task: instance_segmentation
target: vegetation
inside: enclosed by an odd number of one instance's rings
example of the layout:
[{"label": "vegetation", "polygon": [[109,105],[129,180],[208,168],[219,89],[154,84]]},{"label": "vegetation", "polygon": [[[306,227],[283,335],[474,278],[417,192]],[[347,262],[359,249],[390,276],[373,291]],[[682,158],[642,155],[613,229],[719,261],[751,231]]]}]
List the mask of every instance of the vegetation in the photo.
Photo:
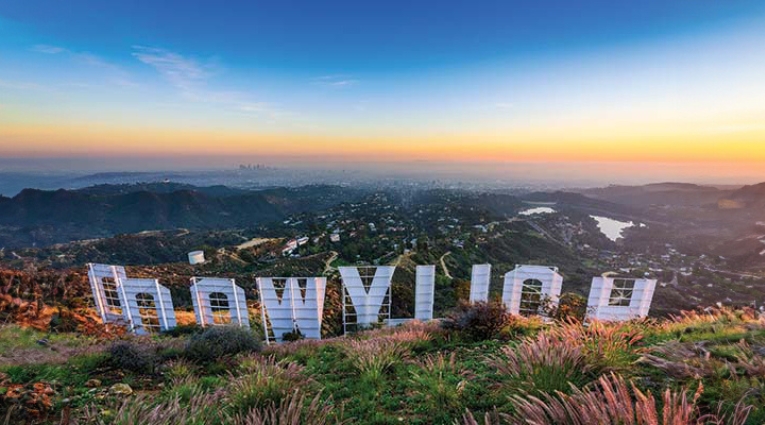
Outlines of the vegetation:
[{"label": "vegetation", "polygon": [[248,329],[235,326],[223,326],[221,327],[211,327],[198,334],[192,335],[185,348],[183,355],[190,360],[205,363],[213,362],[225,356],[230,356],[242,353],[259,351],[261,347],[259,339]]},{"label": "vegetation", "polygon": [[[190,334],[126,337],[114,343],[72,334],[51,335],[48,346],[35,343],[47,335],[8,324],[0,329],[2,336],[19,335],[19,341],[2,352],[3,358],[14,358],[13,351],[25,352],[29,362],[0,366],[0,424],[288,424],[300,423],[323,424],[481,424],[762,424],[765,416],[765,319],[755,310],[710,309],[688,312],[670,319],[613,324],[566,321],[543,323],[537,319],[509,317],[499,323],[491,303],[461,308],[456,316],[481,314],[499,324],[488,333],[461,326],[417,322],[319,341],[303,340],[260,348],[257,338],[247,330],[223,327]],[[89,348],[56,358],[34,354],[79,344]]]}]

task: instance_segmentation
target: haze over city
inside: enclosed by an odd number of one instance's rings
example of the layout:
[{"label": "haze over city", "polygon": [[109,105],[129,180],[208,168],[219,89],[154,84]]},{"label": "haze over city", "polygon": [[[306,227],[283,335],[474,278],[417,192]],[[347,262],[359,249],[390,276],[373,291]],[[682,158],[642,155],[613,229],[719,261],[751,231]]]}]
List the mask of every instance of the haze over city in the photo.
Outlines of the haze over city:
[{"label": "haze over city", "polygon": [[295,2],[213,4],[205,1],[109,3],[79,0],[66,2],[4,2],[0,7],[0,166],[5,171],[76,170],[104,171],[202,169],[225,168],[252,161],[287,167],[372,169],[395,174],[408,167],[438,170],[487,171],[494,179],[525,175],[607,183],[676,180],[710,183],[752,183],[765,179],[765,31],[765,4],[760,1],[652,1],[637,2],[579,1],[441,3]]}]

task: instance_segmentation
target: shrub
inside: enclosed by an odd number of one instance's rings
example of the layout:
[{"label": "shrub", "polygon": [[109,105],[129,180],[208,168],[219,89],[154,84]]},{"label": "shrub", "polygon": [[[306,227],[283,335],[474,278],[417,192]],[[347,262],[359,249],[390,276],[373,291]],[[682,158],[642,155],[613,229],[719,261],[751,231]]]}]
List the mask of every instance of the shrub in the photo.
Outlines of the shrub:
[{"label": "shrub", "polygon": [[164,372],[165,377],[172,383],[179,382],[194,376],[197,370],[197,366],[185,359],[175,359],[177,360],[172,360],[166,364],[166,368]]},{"label": "shrub", "polygon": [[576,321],[579,322],[583,322],[585,318],[587,310],[587,300],[584,296],[574,293],[565,293],[560,297],[558,306],[549,312],[549,316],[556,320],[566,322]]},{"label": "shrub", "polygon": [[417,396],[423,397],[432,420],[439,415],[454,413],[461,406],[460,401],[463,391],[472,375],[460,366],[457,361],[456,352],[447,357],[442,353],[432,355],[427,355],[420,361],[416,362],[419,368],[410,372],[409,382]]},{"label": "shrub", "polygon": [[162,334],[172,337],[178,337],[192,335],[200,333],[203,331],[203,328],[196,324],[191,324],[189,325],[182,325],[163,331]]},{"label": "shrub", "polygon": [[154,351],[154,347],[150,344],[140,344],[132,342],[122,341],[114,344],[110,347],[109,354],[109,361],[116,368],[137,373],[153,373],[158,362],[158,358]]},{"label": "shrub", "polygon": [[353,367],[362,375],[375,382],[381,379],[385,373],[389,371],[395,364],[406,356],[409,350],[407,344],[396,340],[383,337],[380,337],[367,340],[349,340],[341,346],[352,363]]},{"label": "shrub", "polygon": [[343,413],[332,414],[333,406],[330,404],[322,404],[320,401],[320,394],[315,396],[309,405],[304,408],[306,397],[297,391],[291,396],[284,399],[278,404],[272,404],[264,408],[257,409],[253,409],[246,415],[235,418],[234,425],[285,425],[302,424],[321,425],[334,424],[341,425],[350,422],[346,421],[333,420],[333,416],[341,417]]},{"label": "shrub", "polygon": [[94,405],[89,407],[82,412],[81,417],[73,418],[73,424],[122,425],[152,425],[156,424],[169,425],[199,425],[229,423],[231,419],[221,407],[224,395],[220,392],[205,394],[195,394],[185,403],[177,397],[165,402],[157,403],[155,397],[148,395],[141,395],[123,400],[112,409],[103,409]]},{"label": "shrub", "polygon": [[265,408],[279,403],[297,388],[305,387],[312,381],[303,373],[304,367],[292,362],[278,362],[272,357],[264,357],[257,355],[241,358],[238,369],[243,375],[233,379],[229,396],[231,404],[235,411],[245,414],[255,408]]},{"label": "shrub", "polygon": [[697,404],[704,387],[700,386],[692,398],[688,398],[688,393],[684,390],[678,393],[666,390],[663,396],[661,411],[656,407],[656,401],[650,392],[644,394],[633,385],[628,386],[624,379],[616,375],[612,374],[600,378],[596,386],[585,389],[573,388],[571,395],[559,393],[543,395],[539,397],[517,396],[512,397],[516,410],[516,414],[513,423],[541,425],[550,424],[626,424],[649,425],[691,425],[709,423],[744,424],[752,407],[739,404],[731,417],[726,417],[715,415],[701,415]]},{"label": "shrub", "polygon": [[480,302],[472,304],[463,303],[457,309],[442,322],[442,326],[449,331],[456,331],[464,338],[474,342],[498,338],[501,334],[503,330],[511,324],[512,317],[508,312],[504,305],[500,302],[492,301],[494,302]]},{"label": "shrub", "polygon": [[184,353],[185,357],[192,360],[202,362],[212,362],[222,357],[247,352],[253,352],[260,351],[261,347],[261,343],[250,330],[235,326],[223,326],[219,327],[210,327],[203,332],[192,336],[186,346]]},{"label": "shrub", "polygon": [[509,383],[516,389],[535,393],[539,393],[569,390],[569,383],[581,386],[587,382],[589,369],[582,345],[572,341],[566,341],[541,333],[537,338],[525,340],[514,349],[508,346],[502,347],[500,355],[489,357],[488,364],[495,369],[499,375],[509,379]]},{"label": "shrub", "polygon": [[285,332],[282,336],[282,340],[285,342],[292,342],[302,340],[306,337],[302,334],[302,332],[297,328],[290,332]]},{"label": "shrub", "polygon": [[577,344],[582,346],[583,353],[590,368],[598,374],[629,368],[645,350],[640,345],[643,338],[642,330],[631,322],[619,323],[608,323],[592,321],[586,327],[580,322],[571,322],[549,329],[548,334],[569,344]]}]

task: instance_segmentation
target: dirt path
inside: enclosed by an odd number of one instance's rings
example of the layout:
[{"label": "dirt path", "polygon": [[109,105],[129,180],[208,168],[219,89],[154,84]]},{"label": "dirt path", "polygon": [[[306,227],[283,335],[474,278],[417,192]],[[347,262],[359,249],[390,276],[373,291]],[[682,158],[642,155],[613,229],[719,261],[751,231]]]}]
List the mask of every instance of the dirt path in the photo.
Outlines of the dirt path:
[{"label": "dirt path", "polygon": [[333,251],[330,252],[331,256],[325,261],[325,266],[322,275],[326,275],[335,270],[335,268],[331,267],[331,263],[337,259],[339,255],[337,252]]},{"label": "dirt path", "polygon": [[445,257],[451,255],[451,251],[449,251],[442,255],[439,260],[442,268],[446,277],[450,279],[453,279],[445,263]]},{"label": "dirt path", "polygon": [[240,250],[250,248],[272,241],[277,239],[267,238],[254,238],[250,240],[237,246],[237,250]]}]

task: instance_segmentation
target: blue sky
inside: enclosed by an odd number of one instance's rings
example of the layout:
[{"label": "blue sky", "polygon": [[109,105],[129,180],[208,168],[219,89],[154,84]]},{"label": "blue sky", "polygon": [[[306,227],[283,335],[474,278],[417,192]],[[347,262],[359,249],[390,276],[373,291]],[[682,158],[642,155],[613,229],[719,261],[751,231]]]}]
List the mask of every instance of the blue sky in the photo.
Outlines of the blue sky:
[{"label": "blue sky", "polygon": [[[652,1],[394,1],[274,2],[130,1],[7,1],[0,2],[0,127],[0,154],[23,156],[64,155],[68,152],[116,155],[134,152],[157,155],[175,153],[190,144],[193,152],[208,154],[203,141],[189,141],[191,133],[219,140],[220,153],[266,155],[314,155],[325,149],[334,154],[429,157],[430,149],[445,150],[438,160],[460,158],[475,145],[475,159],[534,160],[529,145],[564,151],[559,160],[576,160],[577,142],[613,138],[618,142],[644,130],[653,145],[666,144],[675,134],[686,143],[703,122],[710,132],[755,131],[763,120],[765,87],[765,2],[696,0]],[[594,150],[586,159],[599,160],[599,151],[584,143],[579,150]],[[622,160],[633,153],[614,152],[611,159]]]}]

